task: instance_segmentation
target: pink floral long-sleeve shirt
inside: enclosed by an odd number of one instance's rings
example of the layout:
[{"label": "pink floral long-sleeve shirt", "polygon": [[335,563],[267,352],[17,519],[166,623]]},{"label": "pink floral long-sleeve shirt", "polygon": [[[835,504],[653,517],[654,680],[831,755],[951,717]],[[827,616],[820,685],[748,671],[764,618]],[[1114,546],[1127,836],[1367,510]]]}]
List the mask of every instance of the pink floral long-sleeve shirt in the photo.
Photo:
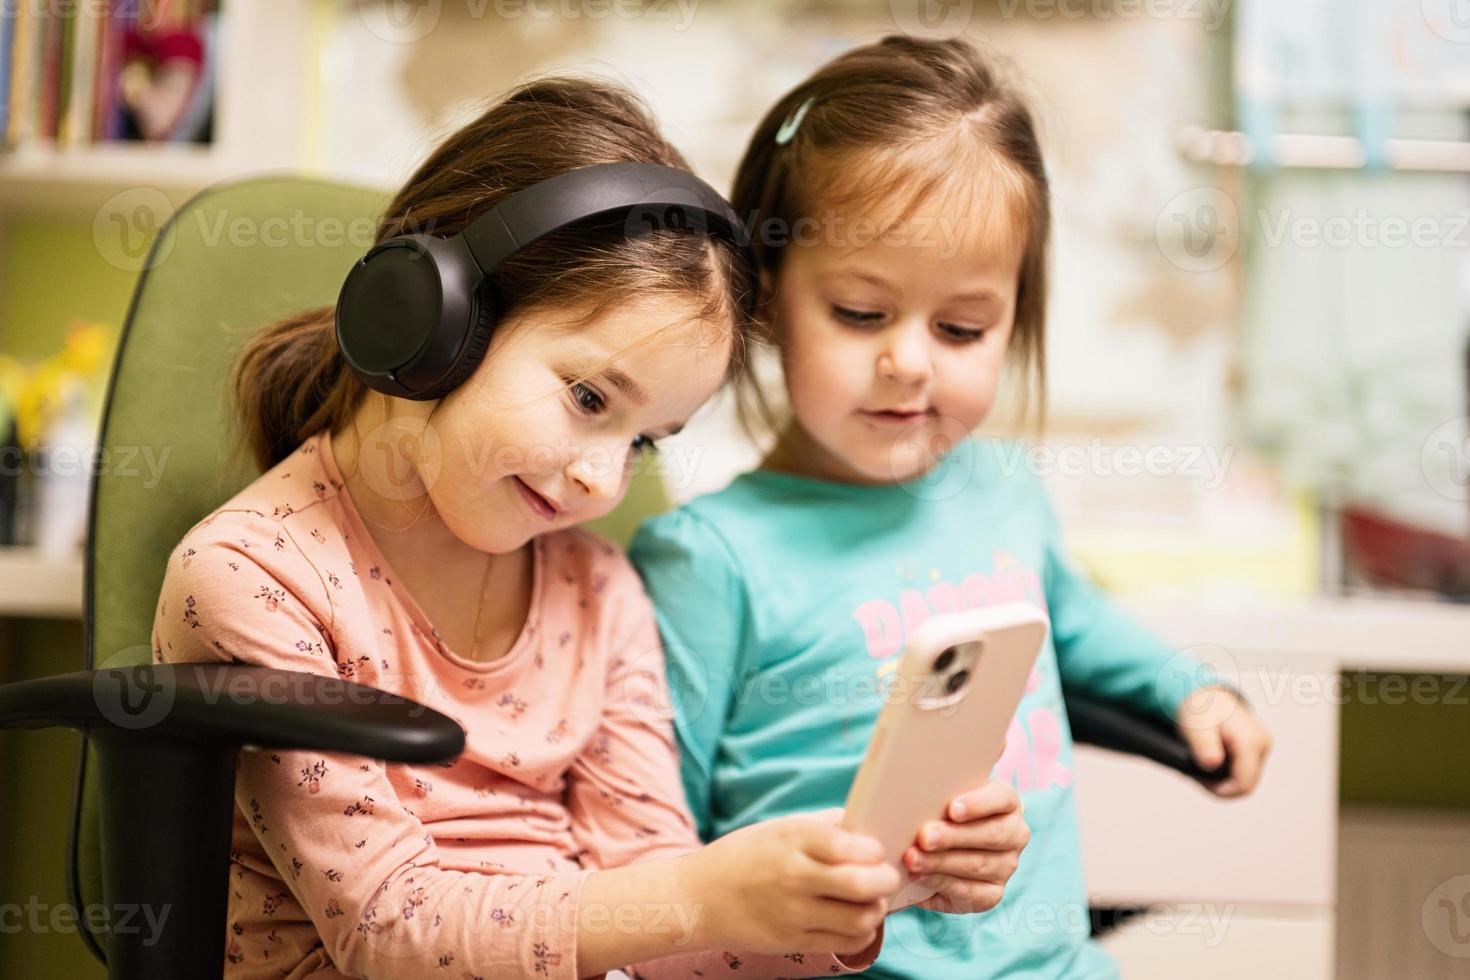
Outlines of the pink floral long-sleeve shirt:
[{"label": "pink floral long-sleeve shirt", "polygon": [[[189,531],[170,557],[152,631],[155,662],[240,662],[337,676],[421,702],[452,717],[466,730],[466,749],[455,762],[418,767],[331,752],[241,751],[230,861],[226,976],[232,980],[272,977],[575,978],[580,892],[592,870],[687,853],[699,846],[680,782],[659,635],[639,578],[616,548],[590,533],[572,529],[535,538],[533,595],[527,620],[509,652],[493,662],[474,662],[449,649],[383,558],[344,486],[325,433],[319,433]],[[677,941],[693,914],[719,914],[719,909],[669,909],[644,923],[669,932],[669,956],[627,968],[641,977],[808,976],[853,972],[871,964],[878,946],[845,962],[830,954],[746,955],[733,952],[681,953]],[[606,916],[609,929],[620,921],[614,908]]]}]

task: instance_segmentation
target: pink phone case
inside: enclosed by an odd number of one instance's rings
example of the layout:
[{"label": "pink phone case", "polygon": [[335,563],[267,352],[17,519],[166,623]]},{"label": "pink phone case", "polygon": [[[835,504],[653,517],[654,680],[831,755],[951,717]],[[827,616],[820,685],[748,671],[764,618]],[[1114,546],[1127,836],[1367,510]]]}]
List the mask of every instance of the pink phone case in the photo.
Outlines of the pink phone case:
[{"label": "pink phone case", "polygon": [[[903,875],[906,885],[889,901],[892,909],[930,898],[934,889],[908,875],[901,858],[926,822],[942,818],[950,799],[985,782],[1005,746],[1005,737],[1048,629],[1045,614],[1031,604],[1016,602],[964,612],[938,615],[926,621],[911,637],[846,803],[842,826],[877,837],[884,846],[886,860]],[[951,691],[949,681],[968,664],[969,681]]]}]

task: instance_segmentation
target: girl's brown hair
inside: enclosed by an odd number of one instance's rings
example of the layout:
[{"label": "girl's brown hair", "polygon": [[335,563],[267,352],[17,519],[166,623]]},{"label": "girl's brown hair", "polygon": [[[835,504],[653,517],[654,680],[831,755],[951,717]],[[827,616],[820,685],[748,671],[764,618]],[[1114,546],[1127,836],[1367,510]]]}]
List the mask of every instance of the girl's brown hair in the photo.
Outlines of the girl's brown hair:
[{"label": "girl's brown hair", "polygon": [[[509,195],[563,172],[599,163],[640,162],[689,169],[687,162],[661,135],[647,108],[626,89],[603,80],[550,78],[521,85],[438,145],[392,200],[378,224],[375,242],[410,233],[454,235]],[[701,298],[700,319],[735,323],[734,365],[743,359],[746,303],[753,283],[748,266],[736,247],[721,238],[664,228],[630,236],[622,220],[581,223],[544,237],[506,260],[492,276],[501,318],[541,306],[572,309],[590,318],[633,295],[660,292]],[[242,428],[238,442],[263,470],[280,461],[308,437],[325,428],[335,434],[347,426],[369,390],[345,364],[334,337],[334,306],[308,310],[262,329],[242,349],[231,380]]]},{"label": "girl's brown hair", "polygon": [[[931,40],[895,35],[838,56],[781,98],[761,120],[738,166],[731,202],[752,233],[751,247],[760,271],[776,276],[785,246],[802,219],[811,219],[819,206],[869,208],[903,193],[908,216],[935,192],[963,181],[968,192],[996,191],[986,204],[1003,203],[1002,209],[975,211],[973,219],[986,221],[990,233],[1022,226],[1026,239],[1020,265],[1014,328],[1007,356],[1019,362],[1027,382],[1021,388],[1023,415],[1034,388],[1039,419],[1044,418],[1046,258],[1050,229],[1049,185],[1032,116],[1021,96],[963,39]],[[751,433],[778,423],[754,372],[746,369],[738,375],[741,415]]]}]

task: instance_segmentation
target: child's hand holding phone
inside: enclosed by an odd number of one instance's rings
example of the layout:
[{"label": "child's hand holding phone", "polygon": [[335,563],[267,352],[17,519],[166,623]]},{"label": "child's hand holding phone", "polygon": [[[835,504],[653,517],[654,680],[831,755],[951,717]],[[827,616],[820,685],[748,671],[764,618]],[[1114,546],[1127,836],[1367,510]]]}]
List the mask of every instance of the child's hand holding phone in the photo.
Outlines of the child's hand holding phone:
[{"label": "child's hand holding phone", "polygon": [[854,955],[867,949],[876,940],[887,910],[887,898],[902,885],[899,873],[884,861],[884,849],[876,838],[839,828],[840,809],[768,820],[742,828],[715,840],[694,855],[698,870],[697,894],[707,896],[705,926],[716,929],[712,944],[753,953],[826,952]]},{"label": "child's hand holding phone", "polygon": [[1029,837],[1017,792],[1010,784],[986,779],[1003,750],[1010,720],[1014,717],[1049,627],[1043,612],[1028,603],[1017,602],[931,617],[912,634],[848,797],[843,826],[875,835],[883,843],[886,860],[908,880],[889,902],[890,910],[916,905],[942,912],[983,912],[998,904]]},{"label": "child's hand holding phone", "polygon": [[902,862],[911,875],[925,878],[925,884],[938,890],[933,896],[918,903],[921,908],[952,914],[987,911],[1000,904],[1005,886],[1018,866],[1020,855],[1030,838],[1019,795],[1010,783],[992,780],[951,800],[942,819],[922,826],[914,844],[905,851]]}]

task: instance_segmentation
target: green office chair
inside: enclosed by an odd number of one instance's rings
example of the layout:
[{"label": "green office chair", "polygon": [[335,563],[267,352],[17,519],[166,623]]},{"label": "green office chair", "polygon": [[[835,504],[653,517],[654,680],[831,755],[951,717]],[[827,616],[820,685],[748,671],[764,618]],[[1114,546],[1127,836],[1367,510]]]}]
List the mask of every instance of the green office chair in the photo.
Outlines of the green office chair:
[{"label": "green office chair", "polygon": [[[229,446],[227,375],[234,356],[251,331],[293,312],[334,302],[342,277],[371,243],[348,232],[375,218],[388,201],[381,191],[292,177],[268,177],[223,184],[192,198],[161,231],[134,294],[116,357],[99,442],[114,467],[98,466],[92,489],[84,600],[87,671],[0,686],[0,727],[73,727],[84,732],[71,841],[70,898],[78,910],[95,905],[170,908],[159,939],[149,944],[141,931],[82,935],[114,980],[221,976],[224,966],[227,882],[236,752],[272,747],[347,752],[388,761],[425,764],[455,758],[463,749],[464,733],[450,718],[411,702],[332,678],[237,665],[151,665],[151,626],[168,556],[186,531],[259,474]],[[1198,778],[1185,747],[1165,725],[1068,700],[1077,738],[1150,756]],[[639,519],[669,506],[657,477],[640,474],[623,505],[596,528],[625,544]],[[165,463],[157,486],[121,462],[145,447]],[[237,683],[252,692],[291,691],[296,697],[223,698],[218,693]],[[304,228],[303,240],[282,243],[263,230]],[[254,236],[232,236],[230,227],[254,231]]]},{"label": "green office chair", "polygon": [[[94,476],[85,571],[85,641],[92,670],[0,687],[0,727],[77,727],[84,732],[72,833],[70,895],[76,909],[96,905],[168,908],[166,927],[156,943],[145,942],[145,931],[81,932],[112,978],[219,977],[224,964],[227,879],[236,754],[241,747],[337,750],[398,762],[432,763],[457,757],[465,735],[449,717],[412,703],[333,678],[236,665],[151,666],[151,626],[168,556],[186,531],[259,474],[229,445],[227,376],[233,356],[254,329],[297,310],[333,303],[341,278],[369,244],[348,232],[387,203],[383,192],[295,178],[265,178],[214,187],[188,201],[157,236],[133,296],[114,364],[99,442],[104,454]],[[163,476],[152,486],[140,453],[152,452]],[[272,234],[301,227],[305,240],[282,242]],[[220,697],[229,690],[254,692],[254,696]],[[271,694],[289,690],[301,704]]]}]

